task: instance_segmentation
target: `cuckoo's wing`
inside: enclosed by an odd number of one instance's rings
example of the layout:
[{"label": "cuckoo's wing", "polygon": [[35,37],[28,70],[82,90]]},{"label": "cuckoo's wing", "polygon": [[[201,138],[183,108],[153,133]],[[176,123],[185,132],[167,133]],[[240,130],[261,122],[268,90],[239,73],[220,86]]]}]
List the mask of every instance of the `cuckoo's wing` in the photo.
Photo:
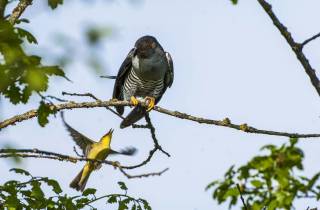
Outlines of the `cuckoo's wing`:
[{"label": "cuckoo's wing", "polygon": [[166,56],[168,64],[169,70],[169,72],[168,70],[165,76],[165,83],[166,87],[171,87],[174,79],[174,69],[173,62],[171,56],[168,52],[166,52]]},{"label": "cuckoo's wing", "polygon": [[82,134],[73,128],[65,121],[63,112],[61,112],[61,114],[62,120],[69,133],[76,144],[81,148],[84,155],[86,156],[91,147],[92,144],[95,143],[95,142]]},{"label": "cuckoo's wing", "polygon": [[174,78],[174,72],[173,61],[170,54],[167,52],[165,52],[166,57],[168,66],[168,70],[165,75],[164,83],[163,88],[159,97],[157,98],[156,99],[156,104],[160,101],[163,95],[168,87],[170,88],[172,85]]},{"label": "cuckoo's wing", "polygon": [[[119,72],[118,72],[114,86],[113,93],[113,97],[114,99],[123,100],[121,92],[127,75],[130,70],[132,66],[132,59],[135,53],[135,48],[131,49],[127,56],[120,67]],[[118,106],[120,107],[116,107],[117,112],[121,115],[122,115],[124,111],[124,107],[120,106],[122,107]]]}]

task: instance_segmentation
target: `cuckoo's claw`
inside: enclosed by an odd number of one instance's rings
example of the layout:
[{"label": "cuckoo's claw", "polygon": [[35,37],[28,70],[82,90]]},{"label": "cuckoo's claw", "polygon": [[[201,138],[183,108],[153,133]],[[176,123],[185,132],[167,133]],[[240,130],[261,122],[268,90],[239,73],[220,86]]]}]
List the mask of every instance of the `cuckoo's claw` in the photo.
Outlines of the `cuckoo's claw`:
[{"label": "cuckoo's claw", "polygon": [[137,106],[139,103],[139,101],[133,96],[131,96],[130,101],[133,106]]},{"label": "cuckoo's claw", "polygon": [[148,112],[154,108],[155,104],[155,99],[156,98],[147,96],[146,98],[145,96],[145,100],[147,104],[147,112]]}]

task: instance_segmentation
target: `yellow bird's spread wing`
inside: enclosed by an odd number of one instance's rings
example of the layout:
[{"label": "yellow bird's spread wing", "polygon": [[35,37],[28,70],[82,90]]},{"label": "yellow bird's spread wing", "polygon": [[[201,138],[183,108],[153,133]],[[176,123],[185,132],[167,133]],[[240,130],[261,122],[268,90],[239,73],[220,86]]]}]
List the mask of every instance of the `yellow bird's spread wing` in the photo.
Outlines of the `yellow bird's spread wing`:
[{"label": "yellow bird's spread wing", "polygon": [[84,155],[85,156],[87,156],[88,152],[89,151],[90,151],[92,144],[96,143],[96,142],[90,139],[73,128],[67,123],[66,122],[64,118],[63,112],[61,112],[61,116],[64,124],[71,136],[75,143],[81,148]]}]

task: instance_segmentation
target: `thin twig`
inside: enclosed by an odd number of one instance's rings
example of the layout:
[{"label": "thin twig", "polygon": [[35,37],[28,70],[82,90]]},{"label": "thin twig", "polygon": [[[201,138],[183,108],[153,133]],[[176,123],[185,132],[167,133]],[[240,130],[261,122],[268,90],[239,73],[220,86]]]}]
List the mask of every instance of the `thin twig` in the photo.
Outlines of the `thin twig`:
[{"label": "thin twig", "polygon": [[241,191],[239,184],[237,184],[237,188],[239,192],[241,200],[243,204],[243,206],[245,210],[249,210],[246,204]]},{"label": "thin twig", "polygon": [[149,126],[152,138],[153,139],[155,148],[159,149],[162,152],[169,157],[170,157],[170,154],[162,149],[162,148],[159,144],[155,134],[155,129],[153,125],[149,116],[149,114],[148,112],[145,116],[146,121],[148,126]]},{"label": "thin twig", "polygon": [[146,160],[145,160],[139,164],[132,166],[122,166],[123,169],[133,169],[138,168],[144,165],[145,165],[150,161],[154,154],[157,150],[157,148],[155,147],[151,150],[150,150],[149,154]]},{"label": "thin twig", "polygon": [[318,38],[319,36],[320,38],[320,31],[319,33],[315,35],[301,43],[301,47],[303,47],[310,42]]},{"label": "thin twig", "polygon": [[74,145],[73,149],[75,153],[78,157],[85,157],[85,156],[80,154],[77,150],[75,146]]},{"label": "thin twig", "polygon": [[[306,73],[309,77],[311,81],[312,84],[316,90],[319,96],[320,96],[320,82],[317,76],[315,71],[302,51],[302,48],[304,44],[300,44],[294,41],[294,40],[291,34],[287,29],[279,20],[272,10],[272,6],[264,0],[257,0],[262,7],[271,19],[273,23],[277,28],[290,46],[294,53],[296,54],[297,58],[302,65]],[[316,37],[311,39],[310,41],[314,39],[319,35],[316,35]],[[308,44],[309,41],[307,40],[306,40]]]},{"label": "thin twig", "polygon": [[[279,136],[295,138],[313,138],[320,137],[320,134],[304,134],[284,132],[268,130],[258,129],[250,126],[246,124],[232,124],[228,118],[221,120],[216,120],[199,117],[194,116],[184,113],[177,111],[173,111],[159,107],[160,106],[155,106],[154,109],[156,111],[165,114],[178,118],[196,122],[201,123],[212,125],[225,127],[249,133],[262,134],[275,136]],[[57,111],[61,111],[67,109],[90,108],[100,107],[121,106],[130,106],[134,105],[127,101],[119,101],[111,100],[107,101],[83,102],[79,103],[73,102],[58,104],[49,107]],[[19,122],[28,120],[38,115],[37,109],[33,109],[20,115],[17,115],[13,117],[0,122],[0,130],[10,125],[14,125]],[[147,104],[142,101],[141,106],[147,107]]]},{"label": "thin twig", "polygon": [[91,93],[72,93],[64,92],[63,90],[62,95],[75,96],[83,96],[90,97],[97,101],[102,101],[99,99]]},{"label": "thin twig", "polygon": [[20,0],[17,6],[14,8],[12,13],[10,17],[9,16],[9,21],[12,25],[15,24],[15,23],[19,18],[28,6],[32,4],[32,0]]},{"label": "thin twig", "polygon": [[68,102],[68,100],[62,99],[58,97],[50,95],[46,95],[48,96],[44,96],[44,97],[53,99],[60,102]]},{"label": "thin twig", "polygon": [[126,172],[124,167],[119,164],[119,162],[110,161],[106,160],[100,160],[90,159],[82,157],[75,157],[61,154],[53,152],[46,151],[35,149],[0,149],[0,158],[20,157],[23,158],[35,158],[50,159],[54,160],[65,161],[75,163],[78,161],[87,161],[96,162],[98,163],[110,165],[114,167],[119,169],[119,171],[129,179],[136,178],[142,178],[152,176],[159,176],[166,172],[168,168],[162,171],[158,172],[147,173],[138,175],[131,175]]},{"label": "thin twig", "polygon": [[164,173],[170,169],[168,168],[167,168],[159,172],[149,173],[147,174],[133,175],[128,174],[126,171],[125,172],[121,166],[119,169],[128,179],[137,178],[146,178],[152,176],[160,176]]}]

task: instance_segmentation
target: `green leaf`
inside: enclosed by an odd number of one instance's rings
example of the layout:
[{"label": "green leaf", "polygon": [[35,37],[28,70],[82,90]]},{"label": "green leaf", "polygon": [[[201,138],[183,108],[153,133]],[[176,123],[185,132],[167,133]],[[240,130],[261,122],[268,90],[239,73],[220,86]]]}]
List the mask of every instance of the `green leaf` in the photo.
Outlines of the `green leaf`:
[{"label": "green leaf", "polygon": [[21,38],[26,38],[29,43],[31,43],[38,44],[38,43],[35,37],[29,32],[24,29],[17,27],[16,28],[16,29],[18,33]]},{"label": "green leaf", "polygon": [[38,124],[39,122],[40,126],[44,127],[49,121],[48,120],[48,116],[51,114],[56,112],[56,110],[51,108],[54,106],[49,106],[51,105],[45,103],[42,101],[41,100],[40,105],[37,111],[38,113]]},{"label": "green leaf", "polygon": [[136,204],[133,204],[131,208],[131,210],[136,210]]},{"label": "green leaf", "polygon": [[76,201],[76,205],[78,209],[80,209],[84,207],[86,206],[84,205],[90,201],[91,200],[85,197],[82,198],[81,198],[77,200]]},{"label": "green leaf", "polygon": [[218,184],[219,182],[220,181],[216,180],[212,182],[207,185],[205,189],[206,191]]},{"label": "green leaf", "polygon": [[18,104],[20,101],[21,94],[20,93],[20,88],[18,87],[14,84],[12,84],[8,89],[3,92],[5,97],[9,98],[10,102],[14,104]]},{"label": "green leaf", "polygon": [[52,75],[65,77],[65,74],[63,70],[58,66],[44,66],[46,67],[41,67],[41,70],[47,74],[48,75]]},{"label": "green leaf", "polygon": [[254,187],[259,188],[263,186],[263,183],[261,181],[257,180],[252,180],[251,183]]},{"label": "green leaf", "polygon": [[119,202],[118,210],[124,210],[128,209],[127,203],[125,201],[127,200],[124,200]]},{"label": "green leaf", "polygon": [[121,189],[127,191],[128,189],[125,183],[120,181],[119,180],[118,184],[120,188]]},{"label": "green leaf", "polygon": [[48,76],[44,73],[46,72],[40,71],[42,70],[36,67],[27,71],[26,80],[29,85],[29,89],[30,87],[31,89],[39,92],[46,91],[48,87]]},{"label": "green leaf", "polygon": [[96,189],[92,188],[88,188],[84,191],[83,191],[82,195],[85,196],[87,196],[91,194],[94,195],[96,193]]},{"label": "green leaf", "polygon": [[11,172],[12,171],[16,173],[28,176],[32,176],[31,175],[28,171],[18,168],[13,168],[9,170]]},{"label": "green leaf", "polygon": [[63,0],[48,0],[48,4],[51,8],[52,9],[56,9],[59,4],[63,5],[61,4],[63,4]]},{"label": "green leaf", "polygon": [[233,187],[233,188],[228,189],[224,196],[225,199],[229,197],[238,196],[239,195],[239,191],[238,191],[237,187]]},{"label": "green leaf", "polygon": [[108,203],[113,204],[111,203],[116,203],[117,201],[117,196],[115,195],[111,195],[107,201]]},{"label": "green leaf", "polygon": [[47,182],[47,184],[53,188],[53,190],[56,194],[60,194],[62,191],[62,190],[59,184],[56,180],[52,179],[48,179]]},{"label": "green leaf", "polygon": [[238,0],[231,0],[232,4],[236,5],[238,2]]},{"label": "green leaf", "polygon": [[19,24],[23,22],[24,23],[29,23],[31,22],[27,19],[25,18],[21,18],[17,20],[16,19],[16,24]]},{"label": "green leaf", "polygon": [[42,192],[40,185],[41,187],[41,183],[37,181],[31,181],[32,189],[31,196],[41,200],[42,198],[43,200],[44,195],[43,190]]},{"label": "green leaf", "polygon": [[32,93],[32,90],[27,86],[23,89],[21,97],[21,102],[25,104],[26,103],[27,103]]},{"label": "green leaf", "polygon": [[292,146],[293,146],[297,144],[298,142],[298,138],[290,138],[291,147]]},{"label": "green leaf", "polygon": [[145,210],[152,210],[152,209],[147,201],[143,199],[140,199],[140,200],[143,204]]}]

